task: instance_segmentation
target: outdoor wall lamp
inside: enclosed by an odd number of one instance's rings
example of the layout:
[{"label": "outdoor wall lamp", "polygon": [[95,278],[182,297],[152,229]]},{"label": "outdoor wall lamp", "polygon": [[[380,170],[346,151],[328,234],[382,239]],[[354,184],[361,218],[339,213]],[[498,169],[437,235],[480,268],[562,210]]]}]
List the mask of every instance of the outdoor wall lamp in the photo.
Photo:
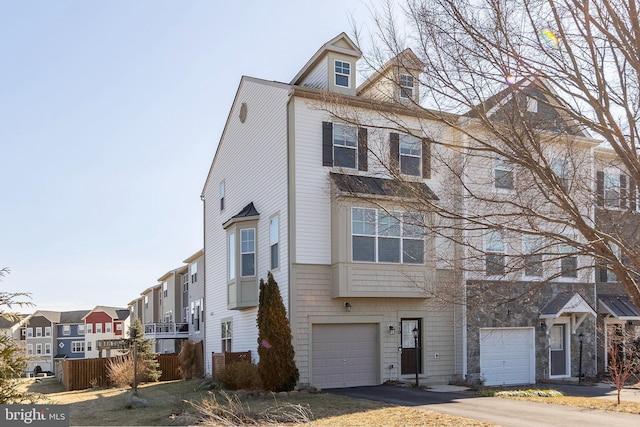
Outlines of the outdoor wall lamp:
[{"label": "outdoor wall lamp", "polygon": [[395,334],[395,327],[393,325],[389,325],[388,328],[390,334],[393,335]]},{"label": "outdoor wall lamp", "polygon": [[350,303],[347,300],[344,305],[347,312],[350,312],[352,307]]}]

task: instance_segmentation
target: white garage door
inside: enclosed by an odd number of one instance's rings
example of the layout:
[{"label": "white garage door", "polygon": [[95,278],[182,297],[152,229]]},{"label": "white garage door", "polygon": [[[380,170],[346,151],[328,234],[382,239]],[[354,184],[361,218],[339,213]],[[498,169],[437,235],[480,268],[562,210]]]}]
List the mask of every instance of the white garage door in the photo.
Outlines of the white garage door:
[{"label": "white garage door", "polygon": [[535,383],[535,348],[534,344],[535,332],[534,328],[480,328],[480,371],[485,385],[510,385]]},{"label": "white garage door", "polygon": [[378,375],[379,368],[378,359],[379,348],[378,343],[378,332],[379,326],[375,324],[313,324],[312,329],[312,385],[321,389],[373,385],[379,384]]}]

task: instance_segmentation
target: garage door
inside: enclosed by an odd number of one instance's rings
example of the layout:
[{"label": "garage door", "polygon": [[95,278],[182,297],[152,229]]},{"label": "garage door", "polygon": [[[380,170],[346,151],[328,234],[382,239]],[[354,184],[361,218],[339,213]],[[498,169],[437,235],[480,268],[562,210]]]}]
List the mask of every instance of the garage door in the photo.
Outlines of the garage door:
[{"label": "garage door", "polygon": [[535,348],[534,344],[535,332],[534,328],[480,328],[480,371],[485,385],[510,385],[535,383]]},{"label": "garage door", "polygon": [[312,385],[321,389],[373,385],[379,384],[378,375],[379,368],[378,359],[379,348],[378,343],[378,332],[379,326],[375,324],[313,324],[312,329]]}]

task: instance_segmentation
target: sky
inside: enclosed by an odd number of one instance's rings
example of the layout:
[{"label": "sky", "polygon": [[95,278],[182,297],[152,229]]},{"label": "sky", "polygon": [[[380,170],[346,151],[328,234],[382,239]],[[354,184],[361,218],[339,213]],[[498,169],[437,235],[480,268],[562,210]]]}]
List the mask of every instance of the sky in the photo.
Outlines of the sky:
[{"label": "sky", "polygon": [[29,292],[35,306],[17,310],[27,313],[37,310],[89,310],[98,305],[124,307],[165,273],[178,267],[203,246],[203,222],[200,195],[240,79],[244,75],[288,83],[321,46],[341,32],[352,33],[352,18],[360,26],[371,17],[367,5],[358,0],[283,1],[153,0],[28,0],[0,0],[0,266],[11,270],[0,282],[0,292]]}]

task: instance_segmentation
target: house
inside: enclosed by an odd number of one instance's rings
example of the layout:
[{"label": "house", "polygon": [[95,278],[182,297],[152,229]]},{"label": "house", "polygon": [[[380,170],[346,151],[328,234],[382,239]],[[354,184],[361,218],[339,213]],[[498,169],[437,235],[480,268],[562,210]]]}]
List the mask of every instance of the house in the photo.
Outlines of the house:
[{"label": "house", "polygon": [[[380,384],[388,380],[411,379],[418,375],[426,383],[445,383],[463,378],[463,314],[460,307],[436,297],[443,288],[460,290],[460,279],[444,255],[452,250],[423,228],[433,215],[413,211],[406,201],[434,203],[445,189],[443,161],[449,154],[429,145],[428,139],[443,137],[442,130],[425,115],[418,118],[411,105],[419,99],[419,88],[414,76],[421,66],[410,50],[393,59],[358,88],[355,65],[362,52],[344,32],[322,46],[288,84],[242,76],[200,198],[204,200],[205,260],[206,353],[251,350],[255,361],[258,352],[256,320],[260,282],[270,271],[278,283],[290,322],[300,385],[327,388]],[[411,194],[402,194],[392,178],[399,173],[413,182]],[[385,117],[374,112],[373,105],[381,106],[390,98],[401,101]],[[379,159],[390,157],[396,166],[390,172]],[[407,132],[388,132],[388,127],[400,122]],[[336,104],[348,110],[340,119],[332,110]],[[211,359],[205,357],[207,375],[212,373]],[[388,81],[401,81],[393,87]]]},{"label": "house", "polygon": [[34,372],[38,366],[42,372],[54,372],[53,350],[53,346],[56,342],[54,328],[60,321],[61,312],[38,310],[26,318],[24,325],[24,332],[26,352],[28,357],[27,364],[27,372]]},{"label": "house", "polygon": [[123,353],[122,339],[126,338],[126,333],[130,324],[130,313],[128,309],[115,307],[103,306],[97,306],[81,318],[84,323],[85,338],[81,345],[84,345],[85,358],[91,358],[112,357]]},{"label": "house", "polygon": [[[595,222],[619,244],[612,244],[614,255],[626,265],[633,265],[629,261],[630,255],[622,253],[621,247],[632,248],[637,246],[637,232],[640,225],[637,184],[632,180],[614,152],[606,147],[600,147],[595,151],[596,193]],[[640,337],[640,308],[633,303],[620,283],[615,273],[606,262],[598,262],[596,271],[598,327],[601,344],[598,349],[598,372],[604,374],[608,371],[609,349],[611,345],[611,335],[623,330],[633,337]]]},{"label": "house", "polygon": [[195,342],[203,341],[205,334],[205,323],[204,314],[205,310],[204,301],[204,251],[201,249],[183,261],[186,264],[182,273],[182,315],[181,322],[188,324],[188,338]]},{"label": "house", "polygon": [[[474,136],[466,141],[464,191],[476,196],[465,198],[464,211],[474,213],[495,224],[493,228],[474,227],[470,222],[464,233],[473,248],[483,248],[483,252],[470,250],[465,261],[466,321],[466,380],[492,385],[532,384],[539,380],[576,378],[580,375],[595,376],[597,372],[596,287],[592,257],[579,252],[570,242],[581,242],[579,233],[569,225],[571,221],[565,211],[553,204],[565,192],[572,194],[578,217],[592,220],[594,150],[600,143],[562,113],[563,109],[545,96],[549,89],[541,79],[532,77],[504,90],[480,106],[493,121],[514,123],[513,117],[525,117],[536,137],[511,143],[495,139],[494,144],[504,155],[482,153],[480,144],[487,127],[471,112],[465,118],[465,131]],[[533,184],[529,173],[508,157],[549,163],[553,172],[541,188]],[[522,211],[531,213],[523,217]],[[567,236],[565,240],[554,236]]]},{"label": "house", "polygon": [[[89,309],[76,311],[60,312],[59,322],[55,326],[55,334],[56,340],[54,361],[57,362],[66,359],[80,359],[85,358],[85,350],[91,350],[91,348],[85,346],[85,324],[84,317],[89,313]],[[61,372],[56,362],[55,372]]]}]

